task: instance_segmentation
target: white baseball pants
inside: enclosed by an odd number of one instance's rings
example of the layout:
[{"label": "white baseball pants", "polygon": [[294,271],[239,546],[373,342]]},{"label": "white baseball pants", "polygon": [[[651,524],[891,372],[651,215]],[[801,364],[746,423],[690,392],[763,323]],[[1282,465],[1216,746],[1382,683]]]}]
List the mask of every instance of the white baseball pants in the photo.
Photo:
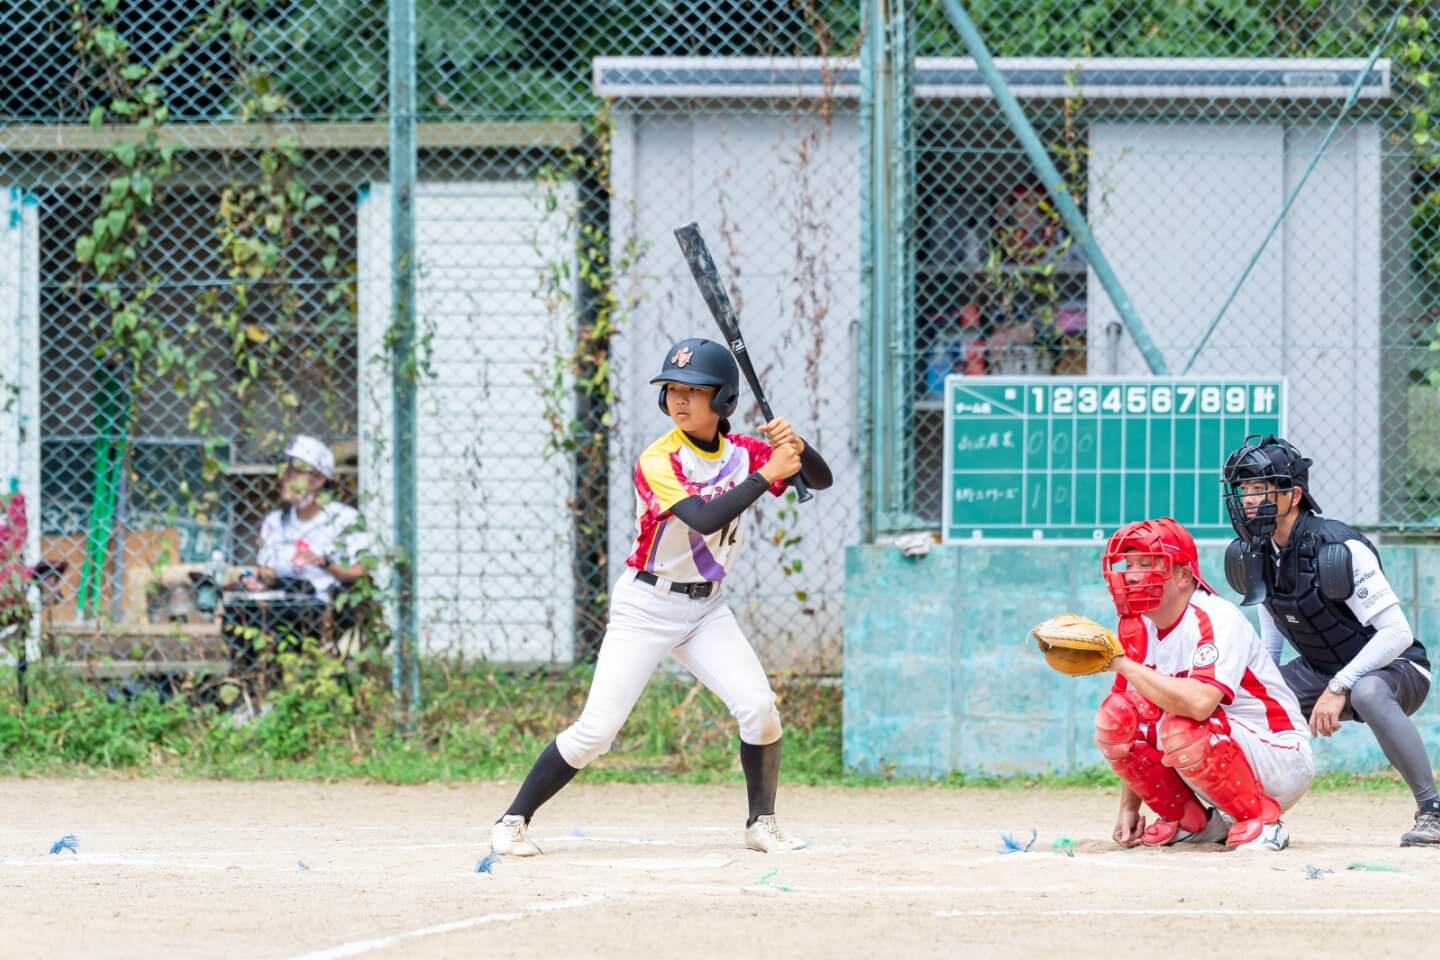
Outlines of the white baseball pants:
[{"label": "white baseball pants", "polygon": [[635,580],[635,570],[627,568],[612,590],[610,617],[598,657],[594,678],[580,718],[555,738],[560,753],[568,765],[580,770],[607,751],[663,657],[671,655],[724,702],[739,724],[741,740],[762,747],[781,738],[781,721],[769,680],[719,589],[701,601],[669,590],[668,580],[652,585]]}]

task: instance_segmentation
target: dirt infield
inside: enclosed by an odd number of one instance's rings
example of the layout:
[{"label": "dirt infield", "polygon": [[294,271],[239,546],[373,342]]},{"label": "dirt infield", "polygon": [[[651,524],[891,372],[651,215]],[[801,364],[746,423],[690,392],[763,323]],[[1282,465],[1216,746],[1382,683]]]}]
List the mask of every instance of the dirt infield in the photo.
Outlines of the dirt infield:
[{"label": "dirt infield", "polygon": [[[490,875],[473,872],[488,847],[488,823],[510,798],[513,785],[391,786],[67,780],[0,782],[0,955],[67,957],[540,957],[935,956],[1020,956],[1061,948],[1076,957],[1157,957],[1167,960],[1224,954],[1219,937],[1244,946],[1244,956],[1420,955],[1440,918],[1440,852],[1396,846],[1411,813],[1404,795],[1320,795],[1305,799],[1289,816],[1294,843],[1284,854],[1226,853],[1221,848],[1120,851],[1107,840],[1116,801],[1103,791],[784,788],[783,821],[813,846],[795,855],[765,857],[742,847],[743,787],[575,785],[543,811],[534,831],[547,856],[499,863]],[[1027,839],[1033,826],[1039,838],[1028,854],[998,854],[1001,830]],[[67,833],[77,836],[79,853],[48,854],[49,845]],[[1399,873],[1347,870],[1356,861],[1399,868]],[[1074,840],[1073,858],[1051,849],[1061,836]],[[1336,872],[1309,880],[1307,864]]]}]

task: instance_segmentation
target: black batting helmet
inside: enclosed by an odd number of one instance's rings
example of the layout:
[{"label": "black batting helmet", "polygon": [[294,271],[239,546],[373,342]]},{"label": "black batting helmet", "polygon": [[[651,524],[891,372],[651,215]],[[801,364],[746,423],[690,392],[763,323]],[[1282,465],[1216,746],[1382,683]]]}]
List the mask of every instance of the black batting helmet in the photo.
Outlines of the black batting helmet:
[{"label": "black batting helmet", "polygon": [[666,392],[668,383],[681,383],[697,386],[714,387],[716,391],[711,400],[711,409],[721,417],[727,417],[734,412],[738,402],[739,373],[738,366],[731,352],[721,344],[704,338],[687,338],[671,346],[660,373],[651,379],[651,384],[661,384],[658,401],[660,409],[668,414]]},{"label": "black batting helmet", "polygon": [[1253,516],[1247,515],[1244,503],[1243,483],[1265,480],[1273,483],[1277,491],[1286,491],[1298,484],[1302,489],[1300,507],[1319,513],[1319,507],[1310,491],[1308,473],[1313,461],[1302,456],[1292,444],[1273,435],[1257,435],[1248,436],[1243,445],[1231,454],[1223,468],[1226,507],[1233,527],[1241,538],[1247,540],[1272,534],[1279,520],[1278,507],[1274,502],[1261,502]]}]

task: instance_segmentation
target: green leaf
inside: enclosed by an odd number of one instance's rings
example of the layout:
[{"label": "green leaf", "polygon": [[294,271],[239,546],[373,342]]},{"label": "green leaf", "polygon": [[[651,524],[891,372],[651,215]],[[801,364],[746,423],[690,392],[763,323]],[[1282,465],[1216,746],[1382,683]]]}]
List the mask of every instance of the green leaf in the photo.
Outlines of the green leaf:
[{"label": "green leaf", "polygon": [[137,173],[130,179],[132,189],[141,202],[147,206],[151,205],[153,201],[153,182],[142,173]]},{"label": "green leaf", "polygon": [[105,107],[97,106],[91,110],[89,117],[89,124],[92,129],[98,129],[103,125],[106,114]]},{"label": "green leaf", "polygon": [[110,108],[111,111],[122,116],[133,116],[139,112],[140,107],[132,101],[123,98],[112,101]]},{"label": "green leaf", "polygon": [[91,261],[95,251],[95,242],[93,238],[85,236],[77,238],[75,250],[76,258],[80,263],[87,263]]},{"label": "green leaf", "polygon": [[132,81],[138,80],[145,76],[148,71],[146,66],[139,64],[130,64],[121,69],[120,74],[124,79]]},{"label": "green leaf", "polygon": [[106,220],[108,228],[112,235],[118,237],[124,229],[127,221],[125,210],[115,209],[109,212],[106,216]]},{"label": "green leaf", "polygon": [[248,29],[248,24],[243,18],[237,17],[230,22],[229,29],[230,38],[233,44],[237,46],[243,46]]},{"label": "green leaf", "polygon": [[94,41],[107,58],[113,59],[117,54],[126,49],[127,46],[123,40],[112,28],[103,26],[96,29],[92,35]]},{"label": "green leaf", "polygon": [[136,144],[129,142],[121,142],[114,145],[110,151],[121,164],[127,167],[134,167],[136,156]]}]

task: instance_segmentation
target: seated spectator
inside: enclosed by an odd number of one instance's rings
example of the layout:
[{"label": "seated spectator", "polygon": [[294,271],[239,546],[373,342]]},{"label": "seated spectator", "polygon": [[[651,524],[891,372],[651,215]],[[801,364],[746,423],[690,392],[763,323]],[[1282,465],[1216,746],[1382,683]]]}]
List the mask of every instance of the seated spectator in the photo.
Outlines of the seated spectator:
[{"label": "seated spectator", "polygon": [[313,436],[296,435],[287,447],[280,477],[280,498],[283,506],[270,512],[262,521],[256,573],[242,577],[241,584],[252,592],[293,585],[294,580],[306,582],[318,598],[332,599],[336,588],[352,584],[365,574],[359,557],[369,546],[368,535],[359,528],[359,514],[354,507],[333,500],[334,458],[328,446]]}]

